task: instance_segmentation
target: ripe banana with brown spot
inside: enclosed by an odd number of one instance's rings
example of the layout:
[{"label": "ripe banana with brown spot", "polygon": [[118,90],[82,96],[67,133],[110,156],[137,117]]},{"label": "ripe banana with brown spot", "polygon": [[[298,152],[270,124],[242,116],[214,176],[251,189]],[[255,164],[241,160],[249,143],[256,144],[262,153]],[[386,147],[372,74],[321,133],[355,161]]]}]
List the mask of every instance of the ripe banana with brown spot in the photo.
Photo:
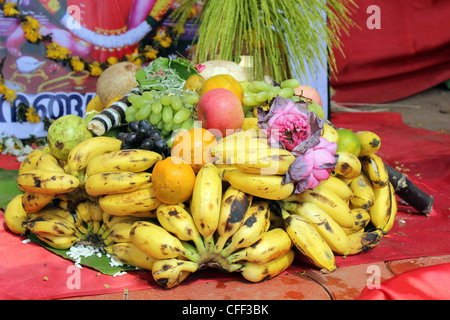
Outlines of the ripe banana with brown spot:
[{"label": "ripe banana with brown spot", "polygon": [[115,243],[124,243],[131,242],[130,232],[135,221],[126,220],[124,221],[118,222],[113,225],[101,235],[105,246]]},{"label": "ripe banana with brown spot", "polygon": [[140,149],[128,149],[109,152],[99,155],[90,160],[86,168],[86,172],[87,176],[99,173],[119,171],[132,172],[136,173],[145,171],[153,166],[157,161],[162,160],[162,156],[158,153],[152,151]]},{"label": "ripe banana with brown spot", "polygon": [[141,250],[147,254],[157,259],[170,259],[180,257],[184,257],[197,263],[200,259],[198,254],[186,248],[180,240],[171,234],[165,229],[151,222],[145,221],[136,221],[132,227],[130,233],[131,242],[137,246]]},{"label": "ripe banana with brown spot", "polygon": [[23,222],[23,226],[31,232],[37,234],[48,234],[56,236],[68,236],[77,235],[77,231],[76,227],[72,223],[65,219],[54,215],[41,213],[28,220]]},{"label": "ripe banana with brown spot", "polygon": [[22,199],[22,203],[24,210],[28,213],[34,213],[39,211],[52,202],[53,199],[55,199],[55,194],[49,194],[32,192],[26,191],[23,195]]},{"label": "ripe banana with brown spot", "polygon": [[109,152],[117,151],[121,149],[121,145],[122,141],[118,139],[110,137],[104,136],[100,136],[98,137],[94,137],[83,141],[79,143],[70,151],[68,156],[67,163],[68,169],[72,172],[80,171],[85,169],[90,161],[97,156]]},{"label": "ripe banana with brown spot", "polygon": [[215,252],[219,253],[223,248],[228,239],[237,231],[244,221],[245,215],[253,200],[253,196],[245,193],[242,191],[237,189],[232,186],[229,186],[222,196],[222,202],[220,211],[219,222],[217,230],[218,238],[215,245]]},{"label": "ripe banana with brown spot", "polygon": [[361,208],[368,210],[374,205],[375,200],[375,196],[371,181],[369,179],[362,171],[357,178],[352,180],[349,186],[352,191],[354,196],[349,200],[354,207]]},{"label": "ripe banana with brown spot", "polygon": [[64,169],[60,166],[58,160],[50,153],[43,153],[39,159],[36,164],[36,169],[43,170],[54,171],[60,173],[65,173]]},{"label": "ripe banana with brown spot", "polygon": [[104,211],[114,215],[127,215],[154,210],[162,203],[157,198],[155,194],[151,182],[149,185],[145,185],[137,190],[135,191],[125,193],[105,195],[99,198],[99,205]]},{"label": "ripe banana with brown spot", "polygon": [[369,211],[371,219],[372,224],[377,228],[381,230],[385,233],[388,233],[392,228],[397,211],[397,204],[396,200],[395,191],[391,183],[388,181],[387,185],[381,188],[374,188],[375,200],[374,204]]},{"label": "ripe banana with brown spot", "polygon": [[334,252],[341,255],[346,255],[349,250],[349,246],[347,236],[345,232],[339,224],[329,215],[325,211],[315,204],[310,202],[304,202],[304,203],[297,205],[293,211],[296,214],[302,217],[312,224],[331,249]]},{"label": "ripe banana with brown spot", "polygon": [[172,233],[179,239],[185,241],[193,241],[195,245],[197,250],[200,254],[205,252],[205,245],[201,236],[190,213],[184,209],[181,205],[177,204],[173,205],[163,203],[157,208],[156,213],[157,218],[162,227],[171,233]]},{"label": "ripe banana with brown spot", "polygon": [[273,278],[277,276],[283,272],[290,267],[295,257],[295,252],[291,249],[285,254],[264,264],[258,264],[250,262],[245,262],[242,268],[238,270],[242,275],[245,279],[251,282],[260,282],[264,280],[268,280]]},{"label": "ripe banana with brown spot", "polygon": [[294,162],[296,158],[292,153],[287,150],[278,148],[255,148],[247,150],[243,149],[238,149],[235,153],[233,158],[227,158],[227,163],[236,166],[241,172],[269,175],[284,175],[289,169],[290,165]]},{"label": "ripe banana with brown spot", "polygon": [[239,152],[243,152],[247,153],[251,151],[260,150],[265,150],[270,148],[267,141],[267,136],[260,137],[258,133],[251,130],[242,131],[242,136],[237,135],[237,134],[225,137],[221,140],[211,149],[211,153],[215,158],[215,163],[220,164],[226,164],[237,163],[238,157]]},{"label": "ripe banana with brown spot", "polygon": [[120,262],[124,264],[137,267],[142,269],[151,271],[154,263],[157,259],[144,253],[144,252],[137,248],[133,243],[128,242],[123,242],[121,243],[115,243],[108,246],[104,247],[105,251],[106,252],[112,255]]},{"label": "ripe banana with brown spot", "polygon": [[240,170],[224,170],[223,179],[228,182],[234,187],[248,194],[265,199],[274,200],[282,200],[290,196],[294,190],[294,183],[289,183],[283,184],[283,177],[276,175],[266,175],[245,173]]},{"label": "ripe banana with brown spot", "polygon": [[335,173],[349,179],[353,179],[357,177],[361,171],[361,163],[358,157],[350,152],[346,151],[340,151],[336,153],[337,157],[337,161],[336,166],[334,170]]},{"label": "ripe banana with brown spot", "polygon": [[355,224],[354,228],[343,228],[343,229],[347,235],[353,233],[357,232],[364,229],[369,223],[370,221],[370,214],[368,210],[361,208],[351,208],[351,213],[354,218]]},{"label": "ripe banana with brown spot", "polygon": [[282,210],[283,216],[285,223],[285,229],[297,249],[308,258],[311,260],[314,265],[320,268],[323,268],[330,272],[336,269],[335,258],[333,251],[310,222],[304,218],[296,214],[291,214],[285,210]]},{"label": "ripe banana with brown spot", "polygon": [[30,152],[21,163],[19,168],[18,175],[19,175],[27,171],[36,169],[36,166],[38,161],[42,155],[48,153],[44,148],[39,147]]},{"label": "ripe banana with brown spot", "polygon": [[231,240],[220,253],[222,257],[227,257],[238,249],[250,246],[258,241],[269,228],[270,224],[270,211],[268,202],[263,200],[252,201],[251,205],[248,209],[245,216],[244,221],[237,231],[232,235]]},{"label": "ripe banana with brown spot", "polygon": [[38,233],[40,234],[35,234],[38,238],[39,239],[51,247],[57,249],[66,250],[70,248],[76,243],[79,241],[79,238],[74,235],[60,236],[56,236],[52,234],[46,233]]},{"label": "ripe banana with brown spot", "polygon": [[156,260],[153,264],[152,271],[152,275],[155,281],[160,285],[165,288],[171,288],[178,285],[189,275],[197,271],[199,267],[195,262],[177,259],[173,258],[174,259]]},{"label": "ripe banana with brown spot", "polygon": [[24,209],[22,203],[23,194],[21,194],[14,197],[7,205],[4,213],[4,217],[6,225],[10,231],[16,234],[25,234],[27,230],[22,224],[29,219],[28,213]]},{"label": "ripe banana with brown spot", "polygon": [[38,212],[28,215],[32,218],[43,216],[56,216],[66,220],[72,224],[78,230],[77,234],[81,239],[88,235],[89,230],[84,227],[83,220],[76,210],[72,211],[60,208],[56,206],[47,206]]},{"label": "ripe banana with brown spot", "polygon": [[374,248],[379,244],[383,236],[382,231],[378,229],[372,231],[360,232],[353,233],[348,236],[350,248],[348,255],[354,255],[362,253]]},{"label": "ripe banana with brown spot", "polygon": [[22,190],[39,193],[52,194],[68,193],[76,189],[80,185],[80,181],[72,175],[64,173],[60,173],[52,171],[33,169],[35,170],[30,170],[21,174],[17,176],[17,184]]},{"label": "ripe banana with brown spot", "polygon": [[375,154],[370,154],[366,156],[360,157],[360,159],[362,166],[362,170],[368,177],[372,183],[375,188],[382,187],[386,186],[389,181],[389,175],[386,167],[383,162],[381,157]]},{"label": "ripe banana with brown spot", "polygon": [[326,121],[325,120],[323,127],[322,134],[321,136],[327,140],[332,143],[337,143],[339,139],[339,135],[335,127],[331,124]]},{"label": "ripe banana with brown spot", "polygon": [[376,133],[369,131],[365,130],[367,131],[360,131],[356,132],[356,134],[359,140],[361,147],[360,155],[358,156],[364,156],[375,153],[380,149],[381,145],[381,139]]},{"label": "ripe banana with brown spot", "polygon": [[349,200],[353,197],[353,193],[349,186],[348,187],[347,183],[340,179],[334,176],[330,176],[328,179],[324,180],[321,181],[319,185],[322,187],[327,189],[331,191],[337,195],[342,199],[345,201]]},{"label": "ripe banana with brown spot", "polygon": [[220,213],[222,194],[222,180],[217,169],[213,163],[207,163],[201,168],[197,174],[194,185],[193,193],[191,198],[190,207],[191,214],[199,232],[203,236],[206,249],[211,252],[214,250],[214,234],[218,227]]},{"label": "ripe banana with brown spot", "polygon": [[88,177],[85,183],[85,189],[88,194],[95,197],[110,194],[117,194],[135,191],[145,184],[150,184],[151,180],[152,174],[147,172],[138,172],[138,173],[122,171],[116,171],[114,172],[106,172],[94,174]]},{"label": "ripe banana with brown spot", "polygon": [[350,228],[354,228],[354,221],[353,217],[350,213],[350,209],[346,202],[334,193],[328,189],[324,188],[319,184],[318,186],[312,189],[305,190],[305,191],[299,194],[294,194],[290,197],[285,200],[286,203],[292,201],[301,203],[308,202],[314,203],[322,209],[336,221],[341,227]]},{"label": "ripe banana with brown spot", "polygon": [[236,252],[227,257],[228,262],[231,264],[241,261],[248,261],[257,264],[264,264],[285,254],[290,250],[293,245],[292,240],[283,228],[277,228],[266,231],[258,241],[250,246]]}]

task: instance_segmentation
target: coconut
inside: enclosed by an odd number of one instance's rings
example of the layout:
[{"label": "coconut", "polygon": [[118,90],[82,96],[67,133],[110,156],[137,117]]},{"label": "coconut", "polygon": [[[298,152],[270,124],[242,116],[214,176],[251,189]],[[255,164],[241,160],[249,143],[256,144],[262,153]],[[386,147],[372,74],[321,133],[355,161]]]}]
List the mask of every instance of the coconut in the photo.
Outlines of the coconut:
[{"label": "coconut", "polygon": [[138,86],[135,76],[137,71],[141,68],[137,65],[129,62],[120,62],[109,67],[99,76],[97,83],[97,93],[104,108],[106,108],[112,100],[122,96],[127,93],[132,89]]},{"label": "coconut", "polygon": [[76,115],[65,115],[55,120],[50,126],[48,130],[47,141],[51,154],[57,158],[64,161],[66,160],[70,151],[74,146],[83,141],[92,137],[92,133],[87,128],[85,119]]}]

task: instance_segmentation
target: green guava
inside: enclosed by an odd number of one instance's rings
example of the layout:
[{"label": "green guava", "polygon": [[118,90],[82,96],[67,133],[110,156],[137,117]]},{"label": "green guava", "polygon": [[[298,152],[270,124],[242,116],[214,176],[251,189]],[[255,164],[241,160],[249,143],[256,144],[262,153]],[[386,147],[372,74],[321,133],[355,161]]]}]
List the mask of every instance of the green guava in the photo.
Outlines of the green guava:
[{"label": "green guava", "polygon": [[92,133],[87,128],[85,119],[76,115],[65,115],[55,120],[50,126],[48,130],[47,141],[51,154],[57,158],[64,161],[66,160],[70,151],[74,146],[83,141],[93,137]]}]

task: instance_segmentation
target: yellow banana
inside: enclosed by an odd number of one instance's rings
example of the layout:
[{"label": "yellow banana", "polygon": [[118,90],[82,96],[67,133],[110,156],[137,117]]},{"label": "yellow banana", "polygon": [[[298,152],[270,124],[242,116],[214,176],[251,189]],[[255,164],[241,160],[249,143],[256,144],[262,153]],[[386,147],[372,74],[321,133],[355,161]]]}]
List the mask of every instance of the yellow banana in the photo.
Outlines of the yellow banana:
[{"label": "yellow banana", "polygon": [[265,232],[261,238],[257,242],[252,245],[234,253],[227,257],[227,261],[231,264],[244,260],[257,264],[264,264],[285,254],[290,250],[293,245],[292,240],[283,228],[276,228]]},{"label": "yellow banana", "polygon": [[206,249],[213,252],[214,240],[213,236],[218,227],[219,221],[222,193],[222,179],[220,178],[218,169],[211,163],[207,163],[201,168],[196,177],[190,204],[190,208],[193,219],[200,233],[203,236]]},{"label": "yellow banana", "polygon": [[156,212],[157,218],[162,227],[168,231],[172,233],[179,239],[185,241],[193,241],[199,253],[205,252],[205,247],[203,240],[191,215],[191,214],[184,209],[183,206],[177,204],[173,205],[163,203],[157,208]]},{"label": "yellow banana", "polygon": [[112,227],[115,224],[119,222],[127,221],[131,221],[135,222],[140,220],[144,220],[145,218],[143,219],[139,217],[131,216],[127,215],[121,216],[116,215],[112,215],[106,212],[103,212],[102,222],[102,226],[104,226],[108,229]]},{"label": "yellow banana", "polygon": [[200,259],[197,253],[191,251],[184,247],[182,242],[163,228],[151,222],[145,221],[136,221],[132,227],[130,233],[131,242],[137,246],[141,250],[147,254],[157,259],[170,259],[182,256],[192,261],[196,262]]},{"label": "yellow banana", "polygon": [[302,203],[305,202],[310,202],[315,204],[321,208],[337,222],[341,227],[352,228],[354,227],[354,219],[350,213],[350,209],[346,202],[334,193],[327,189],[320,186],[320,184],[318,186],[312,189],[305,190],[305,191],[299,194],[294,194],[285,200],[286,202],[295,201]]},{"label": "yellow banana", "polygon": [[23,223],[24,227],[30,231],[36,234],[44,233],[45,234],[50,234],[56,236],[65,236],[76,235],[77,231],[75,226],[67,220],[58,216],[53,215],[49,214],[48,215],[40,214],[28,220]]},{"label": "yellow banana", "polygon": [[370,221],[370,214],[368,210],[361,208],[352,208],[351,211],[352,216],[354,217],[355,225],[353,228],[343,228],[347,235],[353,233],[357,232],[364,229],[369,223]]},{"label": "yellow banana", "polygon": [[322,180],[320,183],[320,187],[326,188],[327,189],[331,191],[337,195],[342,199],[345,201],[349,200],[353,197],[353,193],[349,186],[342,180],[334,176],[330,176],[327,180]]},{"label": "yellow banana", "polygon": [[98,137],[94,137],[83,141],[76,145],[69,153],[67,161],[68,169],[73,172],[78,171],[85,169],[88,164],[91,160],[97,156],[108,152],[117,151],[121,149],[121,140],[115,138],[104,136],[100,136]]},{"label": "yellow banana", "polygon": [[359,156],[365,156],[371,154],[373,154],[377,152],[381,146],[381,140],[379,136],[373,132],[369,131],[357,131],[356,134],[358,138],[361,145],[361,150]]},{"label": "yellow banana", "polygon": [[48,150],[44,148],[40,147],[38,147],[29,153],[21,163],[19,168],[18,175],[19,175],[27,171],[36,169],[36,166],[38,161],[43,154],[48,153]]},{"label": "yellow banana", "polygon": [[36,234],[37,237],[51,247],[55,248],[56,249],[66,250],[70,248],[76,243],[80,240],[74,235],[60,236],[56,236],[51,234],[45,233],[39,233],[41,234]]},{"label": "yellow banana", "polygon": [[334,252],[341,255],[345,255],[348,253],[349,247],[347,236],[341,226],[329,215],[322,209],[315,204],[310,202],[306,202],[296,206],[293,212],[304,218],[314,226],[320,235]]},{"label": "yellow banana", "polygon": [[360,158],[362,166],[362,170],[368,177],[372,183],[375,188],[382,187],[386,186],[389,181],[389,175],[386,167],[383,162],[381,157],[375,154],[370,154]]},{"label": "yellow banana", "polygon": [[128,149],[109,152],[99,155],[90,160],[86,168],[86,173],[88,177],[98,173],[119,171],[132,172],[142,172],[152,167],[157,161],[162,160],[162,156],[158,153],[152,151],[140,149]]},{"label": "yellow banana", "polygon": [[258,119],[257,117],[247,118],[248,117],[244,118],[244,121],[241,127],[241,129],[245,131],[249,130],[253,130],[257,131],[260,129],[258,125]]},{"label": "yellow banana", "polygon": [[323,127],[322,134],[321,136],[327,140],[332,143],[337,143],[339,139],[339,135],[335,127],[332,125],[326,122],[325,122]]},{"label": "yellow banana", "polygon": [[99,173],[89,176],[85,184],[85,189],[88,194],[95,197],[103,195],[125,193],[135,191],[145,184],[150,184],[151,180],[152,174],[147,172],[139,172],[139,173],[120,171],[116,171],[114,172],[107,172]]},{"label": "yellow banana", "polygon": [[23,189],[23,190],[32,192],[50,194],[68,193],[76,189],[80,185],[80,181],[75,177],[69,174],[63,173],[59,173],[52,171],[34,169],[18,175],[17,181],[19,188]]},{"label": "yellow banana", "polygon": [[36,164],[36,169],[43,170],[54,171],[60,173],[65,173],[64,169],[60,166],[58,160],[50,153],[43,153],[39,159]]},{"label": "yellow banana", "polygon": [[137,267],[142,269],[151,271],[154,263],[157,259],[146,254],[138,248],[132,243],[122,242],[124,243],[115,243],[108,246],[104,248],[106,252],[112,255],[120,262],[124,264]]},{"label": "yellow banana", "polygon": [[312,224],[307,220],[296,214],[289,214],[286,210],[282,210],[283,216],[285,223],[285,229],[292,240],[296,248],[312,261],[314,265],[320,268],[323,268],[331,272],[336,269],[334,253]]},{"label": "yellow banana", "polygon": [[4,213],[4,217],[6,225],[10,231],[16,234],[25,234],[27,229],[22,224],[29,219],[27,212],[23,209],[22,201],[23,195],[21,194],[14,197],[7,205]]},{"label": "yellow banana", "polygon": [[375,199],[374,191],[371,182],[365,174],[361,172],[358,177],[352,180],[349,186],[352,191],[354,196],[349,200],[354,207],[361,208],[368,210],[373,206]]},{"label": "yellow banana", "polygon": [[50,216],[50,217],[55,216],[66,220],[78,230],[77,235],[83,239],[83,235],[87,236],[88,230],[83,226],[83,222],[82,218],[77,211],[71,211],[64,209],[62,209],[56,206],[48,206],[37,212],[29,215],[33,218],[41,216],[43,217]]},{"label": "yellow banana", "polygon": [[115,194],[105,195],[99,198],[99,205],[104,211],[114,215],[128,215],[148,211],[154,210],[162,203],[156,197],[153,188],[151,184],[148,187],[146,186],[135,191],[119,194]]},{"label": "yellow banana", "polygon": [[130,232],[135,221],[126,220],[124,221],[118,222],[113,225],[101,235],[105,246],[114,243],[122,243],[131,242]]},{"label": "yellow banana", "polygon": [[84,222],[88,224],[92,224],[92,222],[89,210],[90,204],[89,205],[90,201],[88,200],[86,200],[79,203],[78,204],[75,210],[76,212],[81,218]]},{"label": "yellow banana", "polygon": [[354,179],[360,174],[361,170],[361,163],[359,159],[355,155],[350,152],[346,151],[341,151],[336,153],[337,157],[338,155],[336,166],[334,170],[335,173],[349,179]]},{"label": "yellow banana", "polygon": [[227,257],[238,249],[250,246],[257,242],[269,228],[270,224],[270,211],[268,202],[263,200],[253,201],[253,202],[247,211],[244,221],[240,227],[231,238],[230,242],[220,253],[222,257]]},{"label": "yellow banana", "polygon": [[231,135],[229,135],[218,141],[217,145],[214,146],[211,150],[211,154],[216,158],[215,162],[219,164],[228,164],[232,162],[235,163],[236,161],[237,153],[241,151],[249,152],[251,150],[259,150],[268,149],[269,147],[266,136],[261,132],[253,130],[249,130],[245,131],[240,131]]},{"label": "yellow banana", "polygon": [[354,255],[362,253],[374,248],[378,245],[382,238],[382,230],[377,229],[373,231],[362,232],[358,232],[348,235],[350,249],[348,255]]},{"label": "yellow banana", "polygon": [[217,253],[221,251],[225,245],[226,241],[236,232],[244,221],[245,215],[253,200],[253,196],[247,194],[231,186],[229,186],[222,196],[222,201],[217,232],[219,236],[216,242],[215,251]]},{"label": "yellow banana", "polygon": [[243,172],[270,175],[284,175],[289,169],[290,165],[294,162],[296,158],[292,153],[287,150],[278,148],[263,148],[261,149],[255,149],[247,151],[237,151],[235,154],[235,164],[233,161],[227,162],[235,166]]},{"label": "yellow banana", "polygon": [[294,183],[289,183],[283,184],[283,177],[276,175],[265,175],[244,173],[240,170],[224,170],[223,179],[228,182],[234,187],[248,194],[262,198],[272,200],[282,200],[290,196],[294,190]]},{"label": "yellow banana", "polygon": [[28,213],[34,213],[39,211],[49,204],[55,198],[55,194],[48,194],[32,192],[26,191],[23,195],[22,199],[22,203],[24,210]]},{"label": "yellow banana", "polygon": [[180,284],[188,275],[197,271],[199,267],[195,262],[177,259],[166,259],[164,260],[158,260],[154,262],[152,270],[152,275],[155,281],[160,285],[165,288],[171,288]]},{"label": "yellow banana", "polygon": [[242,269],[239,270],[245,279],[251,282],[259,282],[264,280],[268,280],[273,278],[280,274],[290,267],[295,257],[295,252],[291,249],[285,254],[279,257],[264,264],[258,264],[250,262],[244,262]]},{"label": "yellow banana", "polygon": [[397,211],[397,206],[394,188],[389,181],[387,185],[381,188],[374,188],[375,200],[374,205],[370,208],[369,212],[370,212],[371,221],[375,228],[381,229],[382,231],[386,233],[392,228],[393,222],[394,221],[390,219],[394,219]]}]

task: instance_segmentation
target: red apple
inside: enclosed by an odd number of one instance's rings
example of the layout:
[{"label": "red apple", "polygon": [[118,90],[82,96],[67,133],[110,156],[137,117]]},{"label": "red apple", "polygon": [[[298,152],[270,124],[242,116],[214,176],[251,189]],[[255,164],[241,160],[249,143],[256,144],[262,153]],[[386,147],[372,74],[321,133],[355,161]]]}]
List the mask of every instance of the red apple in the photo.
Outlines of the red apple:
[{"label": "red apple", "polygon": [[211,131],[217,137],[223,137],[237,129],[241,128],[245,117],[241,103],[238,97],[230,90],[222,88],[217,88],[208,91],[200,97],[197,110],[198,118],[202,123],[202,127]]},{"label": "red apple", "polygon": [[294,91],[296,95],[300,95],[304,97],[308,98],[317,103],[323,108],[322,100],[321,99],[320,95],[317,90],[310,86],[306,85],[301,85],[296,88],[295,89]]}]

